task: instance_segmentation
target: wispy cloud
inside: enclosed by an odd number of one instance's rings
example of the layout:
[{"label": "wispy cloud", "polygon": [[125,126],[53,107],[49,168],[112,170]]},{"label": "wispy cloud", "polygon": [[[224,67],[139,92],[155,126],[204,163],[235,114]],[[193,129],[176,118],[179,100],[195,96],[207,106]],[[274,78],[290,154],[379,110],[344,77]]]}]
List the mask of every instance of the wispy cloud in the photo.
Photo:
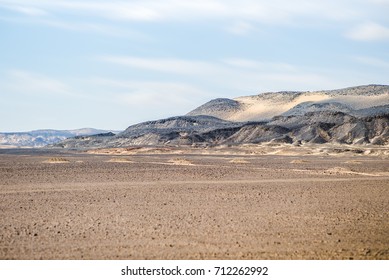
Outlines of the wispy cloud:
[{"label": "wispy cloud", "polygon": [[234,22],[243,22],[247,21],[273,23],[277,24],[284,23],[290,23],[295,20],[302,18],[317,18],[337,20],[356,19],[362,12],[365,5],[349,0],[330,0],[326,1],[312,0],[298,0],[294,1],[278,0],[271,1],[263,0],[243,0],[239,1],[227,0],[199,0],[195,1],[187,0],[164,0],[166,1],[152,0],[116,1],[89,1],[85,0],[75,1],[63,1],[32,0],[27,2],[22,0],[0,0],[0,6],[13,8],[20,6],[31,9],[38,9],[47,13],[58,14],[64,14],[68,13],[106,18],[113,20],[146,21],[163,21],[214,20],[231,20]]},{"label": "wispy cloud", "polygon": [[[47,25],[51,27],[76,31],[97,32],[108,35],[131,37],[136,40],[151,40],[140,30],[130,30],[128,24],[135,23],[174,23],[199,24],[210,23],[218,29],[239,36],[247,36],[253,34],[267,26],[285,27],[324,28],[330,28],[334,31],[345,35],[347,39],[362,41],[373,41],[388,40],[389,36],[388,27],[389,23],[384,8],[388,4],[388,0],[367,0],[363,1],[347,0],[297,0],[293,1],[283,0],[243,0],[239,1],[227,0],[163,0],[104,1],[100,0],[95,1],[85,0],[72,1],[58,0],[54,1],[44,0],[0,0],[0,8],[14,11],[27,18],[21,19],[16,16],[15,21],[27,24],[31,23]],[[350,25],[355,27],[346,32]],[[3,15],[0,19],[7,20]],[[123,29],[123,24],[127,25]]]},{"label": "wispy cloud", "polygon": [[346,34],[349,38],[356,40],[363,41],[376,41],[389,40],[389,28],[374,22],[370,22],[362,24],[361,24],[357,26],[350,31]]},{"label": "wispy cloud", "polygon": [[28,6],[15,5],[13,6],[4,6],[7,8],[16,12],[29,16],[43,16],[47,15],[47,13],[46,11],[39,8]]},{"label": "wispy cloud", "polygon": [[81,32],[86,31],[90,32],[103,33],[108,34],[112,36],[123,36],[124,33],[131,34],[131,32],[127,31],[122,31],[114,27],[111,27],[108,25],[80,22],[72,22],[55,19],[55,20],[48,18],[40,18],[28,19],[20,17],[8,17],[0,16],[0,20],[7,22],[19,24],[42,25],[61,29],[74,31]]},{"label": "wispy cloud", "polygon": [[152,41],[152,38],[146,34],[130,28],[126,28],[122,27],[109,23],[102,23],[91,21],[90,22],[75,20],[70,21],[68,20],[49,17],[43,17],[37,16],[32,18],[18,17],[4,16],[0,16],[0,21],[8,22],[14,24],[44,26],[70,31],[79,32],[84,32],[100,34],[109,36],[114,37],[124,37],[133,39],[137,41],[148,42]]}]

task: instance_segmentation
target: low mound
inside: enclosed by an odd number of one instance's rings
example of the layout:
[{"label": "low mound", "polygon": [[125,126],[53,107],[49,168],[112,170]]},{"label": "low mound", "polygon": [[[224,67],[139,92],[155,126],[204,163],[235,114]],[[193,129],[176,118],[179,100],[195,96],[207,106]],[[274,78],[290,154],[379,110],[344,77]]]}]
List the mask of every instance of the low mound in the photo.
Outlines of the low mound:
[{"label": "low mound", "polygon": [[250,162],[248,161],[243,159],[237,158],[235,159],[233,159],[229,161],[230,163],[241,164],[246,164]]},{"label": "low mound", "polygon": [[347,168],[341,167],[337,167],[339,166],[335,167],[334,167],[327,169],[327,172],[332,173],[343,174],[345,174],[356,173]]},{"label": "low mound", "polygon": [[310,161],[304,160],[293,160],[289,163],[299,164],[303,163],[307,163]]},{"label": "low mound", "polygon": [[113,158],[107,161],[108,162],[123,163],[132,163],[132,161],[126,158]]},{"label": "low mound", "polygon": [[71,162],[68,159],[59,157],[55,157],[44,161],[46,163],[66,163]]},{"label": "low mound", "polygon": [[173,158],[175,159],[171,159],[167,162],[171,163],[175,165],[192,165],[194,164],[190,161],[186,159],[182,158]]}]

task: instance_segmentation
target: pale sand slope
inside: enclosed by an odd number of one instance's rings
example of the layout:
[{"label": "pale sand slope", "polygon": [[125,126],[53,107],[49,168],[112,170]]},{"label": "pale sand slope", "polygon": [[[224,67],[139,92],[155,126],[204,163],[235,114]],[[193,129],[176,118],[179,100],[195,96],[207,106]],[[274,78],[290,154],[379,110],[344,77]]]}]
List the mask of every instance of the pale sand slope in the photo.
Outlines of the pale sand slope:
[{"label": "pale sand slope", "polygon": [[[0,259],[350,259],[389,259],[389,159],[375,156],[348,156],[317,155],[295,156],[247,154],[230,155],[224,150],[225,154],[208,155],[184,154],[156,154],[124,156],[131,164],[117,162],[119,155],[60,154],[68,161],[63,164],[48,164],[43,161],[59,156],[54,154],[28,155],[0,154]],[[178,165],[173,163],[184,162],[188,165]]]},{"label": "pale sand slope", "polygon": [[234,100],[240,102],[242,109],[235,112],[232,112],[223,118],[232,121],[241,121],[260,120],[274,117],[283,113],[291,109],[295,106],[301,103],[310,101],[311,102],[325,102],[323,101],[339,102],[347,104],[354,109],[362,109],[385,104],[388,104],[389,97],[389,93],[373,96],[363,96],[347,95],[332,97],[323,92],[313,92],[309,93],[305,93],[289,100],[273,98],[268,99],[264,98],[260,95],[256,96],[248,96],[235,98]]}]

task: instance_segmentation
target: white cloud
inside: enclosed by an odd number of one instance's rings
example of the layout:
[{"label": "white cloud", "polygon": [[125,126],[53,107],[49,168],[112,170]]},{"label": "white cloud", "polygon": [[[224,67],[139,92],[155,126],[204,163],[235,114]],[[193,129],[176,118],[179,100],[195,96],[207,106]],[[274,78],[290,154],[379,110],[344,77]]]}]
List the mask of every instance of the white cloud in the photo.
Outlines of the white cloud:
[{"label": "white cloud", "polygon": [[43,16],[47,15],[47,12],[41,9],[35,7],[21,6],[15,5],[17,6],[11,6],[9,7],[10,9],[28,16]]},{"label": "white cloud", "polygon": [[[34,15],[34,18],[46,18],[38,23],[64,29],[79,30],[134,37],[143,40],[142,35],[135,32],[126,32],[112,28],[112,24],[117,25],[126,22],[156,22],[199,23],[210,22],[219,24],[218,29],[240,36],[247,35],[257,30],[262,30],[264,25],[296,27],[309,27],[330,28],[344,33],[346,26],[356,25],[362,22],[378,21],[389,25],[383,6],[387,4],[388,0],[365,0],[361,1],[349,0],[296,0],[292,1],[284,0],[242,0],[238,1],[228,0],[144,0],[120,1],[84,0],[72,1],[58,0],[54,1],[48,0],[0,0],[0,7],[11,9],[19,12],[23,15]],[[364,24],[357,27],[346,34],[348,38],[365,41],[387,39],[387,28],[383,25]]]},{"label": "white cloud", "polygon": [[129,28],[125,28],[116,26],[109,23],[102,24],[95,22],[89,22],[73,20],[74,21],[68,21],[60,19],[54,19],[50,17],[39,17],[29,18],[4,16],[0,16],[0,20],[3,21],[18,24],[39,25],[51,27],[59,29],[80,32],[86,32],[97,33],[115,37],[125,37],[133,39],[137,41],[149,42],[152,41],[151,37],[145,34]]},{"label": "white cloud", "polygon": [[365,23],[357,26],[346,34],[349,38],[356,40],[363,41],[374,41],[389,40],[389,28],[373,22],[368,22],[370,23]]},{"label": "white cloud", "polygon": [[0,0],[0,5],[4,6],[13,7],[23,5],[31,8],[49,11],[56,14],[69,13],[83,15],[87,14],[91,16],[106,18],[113,20],[148,21],[173,21],[202,20],[206,19],[211,20],[232,20],[236,22],[245,21],[252,21],[281,24],[282,23],[289,23],[302,17],[315,18],[334,19],[338,20],[347,19],[351,17],[356,18],[363,10],[364,5],[351,0],[330,0],[326,1],[312,0],[297,0],[293,1],[281,0],[275,0],[271,1],[263,0],[243,0],[239,1],[227,0],[166,0],[162,1],[158,0],[110,1],[90,1],[86,0],[74,1],[63,1],[32,0],[27,2],[22,0]]},{"label": "white cloud", "polygon": [[[111,36],[122,37],[129,37],[136,40],[141,41],[151,41],[150,37],[134,30],[130,30],[129,28],[124,29],[119,27],[108,24],[93,23],[83,22],[69,21],[46,19],[33,19],[32,24],[44,25],[56,28],[67,30],[82,32],[87,32],[98,33]],[[20,18],[16,22],[20,22]]]}]

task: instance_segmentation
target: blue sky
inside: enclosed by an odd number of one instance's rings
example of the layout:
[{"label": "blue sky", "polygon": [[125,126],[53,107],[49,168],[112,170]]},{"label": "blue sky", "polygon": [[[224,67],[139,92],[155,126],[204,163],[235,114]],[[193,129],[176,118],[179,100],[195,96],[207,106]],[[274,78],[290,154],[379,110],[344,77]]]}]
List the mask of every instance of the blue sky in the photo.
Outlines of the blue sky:
[{"label": "blue sky", "polygon": [[138,122],[183,114],[212,99],[220,97],[230,98],[270,91],[332,89],[372,83],[389,84],[389,0],[297,0],[293,1],[281,0],[264,1],[260,0],[163,0],[122,1],[54,0],[0,0],[0,131],[22,131],[45,128],[66,129],[89,127],[120,130]]}]

